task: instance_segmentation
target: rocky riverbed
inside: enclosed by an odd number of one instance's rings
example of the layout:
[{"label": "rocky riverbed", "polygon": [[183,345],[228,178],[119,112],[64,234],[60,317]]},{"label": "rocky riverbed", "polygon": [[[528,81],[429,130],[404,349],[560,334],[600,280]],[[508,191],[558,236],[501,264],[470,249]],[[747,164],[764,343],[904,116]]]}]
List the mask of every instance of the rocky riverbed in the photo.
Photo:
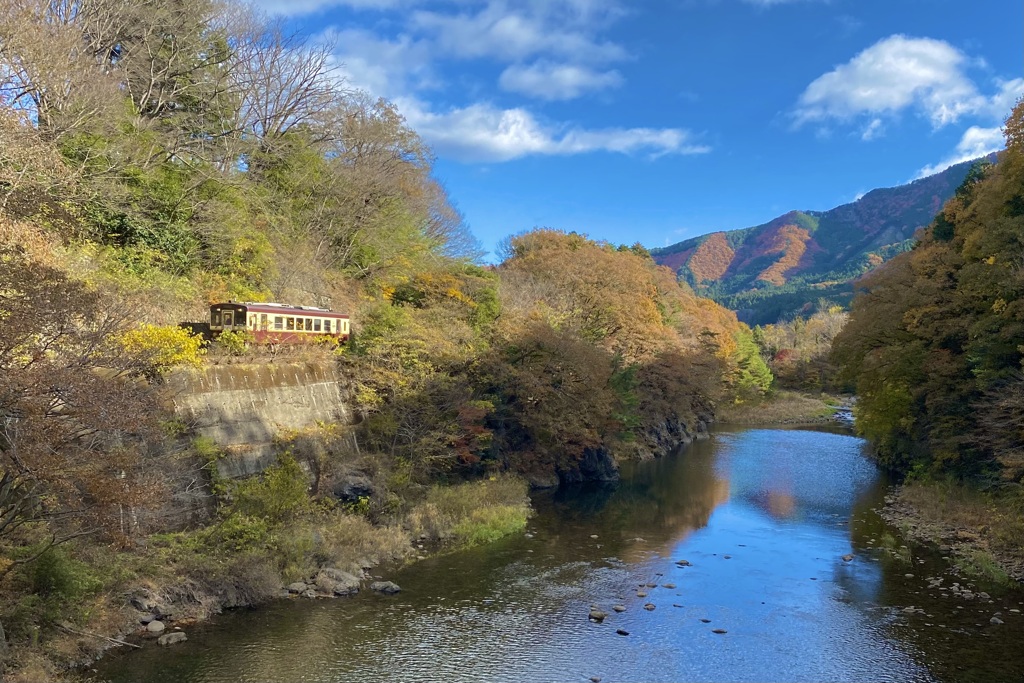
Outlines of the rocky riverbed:
[{"label": "rocky riverbed", "polygon": [[917,542],[934,546],[939,553],[950,558],[951,563],[971,569],[986,570],[991,574],[997,569],[993,578],[1000,579],[999,572],[1003,572],[1008,580],[1019,584],[1024,582],[1024,549],[1019,546],[1010,547],[997,541],[998,530],[990,523],[966,524],[953,508],[953,504],[939,507],[937,511],[931,504],[926,507],[923,503],[921,491],[912,491],[906,487],[896,487],[885,499],[885,505],[879,508],[878,512],[887,522],[899,528],[907,538]]}]

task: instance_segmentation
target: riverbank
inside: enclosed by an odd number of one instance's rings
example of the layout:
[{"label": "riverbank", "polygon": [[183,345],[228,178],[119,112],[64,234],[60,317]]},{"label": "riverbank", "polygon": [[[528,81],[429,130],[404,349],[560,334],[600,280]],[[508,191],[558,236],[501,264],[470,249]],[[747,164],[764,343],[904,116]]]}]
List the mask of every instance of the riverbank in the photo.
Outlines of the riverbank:
[{"label": "riverbank", "polygon": [[837,418],[849,414],[852,404],[852,398],[822,393],[814,395],[784,390],[780,390],[761,400],[719,406],[717,410],[717,420],[719,424],[740,425],[782,425],[825,424],[835,422]]},{"label": "riverbank", "polygon": [[962,485],[943,483],[912,483],[897,488],[889,495],[879,512],[886,521],[901,529],[907,537],[917,542],[934,545],[950,555],[954,564],[966,573],[1009,585],[1024,582],[1024,517],[1021,513],[1021,499],[1008,495],[997,496],[980,492]]},{"label": "riverbank", "polygon": [[[260,606],[279,599],[330,599],[363,590],[393,591],[384,579],[402,566],[459,548],[487,543],[524,529],[532,513],[525,480],[510,475],[428,489],[405,513],[385,523],[372,523],[358,505],[342,508],[317,506],[304,495],[290,496],[279,473],[272,470],[264,480],[235,491],[231,506],[209,524],[189,532],[154,535],[133,547],[116,551],[81,540],[40,559],[34,582],[62,583],[65,595],[72,585],[81,589],[76,602],[50,602],[37,598],[24,609],[51,615],[33,642],[11,648],[11,668],[3,673],[7,683],[47,683],[80,679],[84,667],[114,647],[139,646],[173,645],[186,639],[189,628],[229,609]],[[266,506],[276,506],[280,512],[276,518]]]}]

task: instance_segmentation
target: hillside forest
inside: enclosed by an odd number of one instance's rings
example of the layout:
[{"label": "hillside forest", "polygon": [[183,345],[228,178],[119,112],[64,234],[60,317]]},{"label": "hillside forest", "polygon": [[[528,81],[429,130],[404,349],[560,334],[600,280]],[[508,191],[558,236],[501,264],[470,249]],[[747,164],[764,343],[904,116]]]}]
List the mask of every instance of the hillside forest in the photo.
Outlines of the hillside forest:
[{"label": "hillside forest", "polygon": [[[348,88],[332,68],[330,45],[309,44],[243,3],[206,0],[9,0],[0,9],[0,579],[0,666],[12,680],[45,680],[58,667],[90,655],[68,629],[117,633],[126,597],[141,585],[164,600],[186,606],[198,615],[275,596],[283,583],[360,556],[401,559],[411,552],[410,538],[479,542],[525,525],[525,481],[543,485],[614,476],[615,460],[663,452],[704,431],[718,404],[760,396],[773,380],[749,329],[729,310],[697,295],[639,246],[612,245],[544,227],[508,237],[498,266],[482,266],[476,240],[433,170],[432,152],[391,103]],[[198,439],[163,406],[162,379],[180,365],[281,362],[284,353],[337,364],[351,383],[358,423],[350,430],[332,424],[280,438],[280,462],[261,477],[236,483],[215,477],[216,446]],[[207,318],[209,303],[233,299],[323,306],[352,314],[352,342],[270,355],[229,334],[208,348],[176,324]],[[372,482],[363,495],[342,496],[331,481],[355,470]]]},{"label": "hillside forest", "polygon": [[861,279],[848,323],[835,339],[834,359],[858,395],[857,420],[859,430],[872,442],[881,464],[909,476],[973,482],[989,489],[1017,494],[1024,472],[1024,280],[1021,257],[1024,240],[1024,103],[1019,102],[1005,124],[1006,149],[995,164],[978,164],[912,248]]},{"label": "hillside forest", "polygon": [[[853,281],[899,253],[912,248],[919,230],[927,227],[969,173],[975,161],[964,161],[933,175],[900,186],[872,190],[852,202],[826,211],[791,211],[759,226],[702,235],[651,252],[658,263],[671,267],[701,295],[710,297],[737,312],[742,321],[762,325],[813,312],[820,298],[848,308],[854,294]],[[995,154],[984,159],[994,162]]]}]

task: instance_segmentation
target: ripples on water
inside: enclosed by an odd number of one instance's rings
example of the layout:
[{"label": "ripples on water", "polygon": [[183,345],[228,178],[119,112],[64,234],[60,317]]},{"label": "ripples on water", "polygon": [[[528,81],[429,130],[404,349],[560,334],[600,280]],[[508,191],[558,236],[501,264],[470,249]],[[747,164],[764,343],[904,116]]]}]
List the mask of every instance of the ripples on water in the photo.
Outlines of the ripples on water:
[{"label": "ripples on water", "polygon": [[[973,624],[989,617],[973,605],[967,612],[924,592],[923,579],[903,576],[947,570],[935,557],[908,566],[866,544],[886,530],[871,508],[879,503],[887,485],[862,452],[862,441],[843,435],[794,430],[720,432],[679,456],[628,467],[619,486],[580,488],[537,497],[530,539],[520,536],[486,547],[422,561],[390,577],[404,588],[395,598],[371,594],[331,601],[286,600],[261,609],[231,614],[191,632],[189,642],[166,649],[150,648],[103,661],[97,680],[205,683],[387,681],[586,681],[593,675],[609,681],[857,681],[1021,680],[1020,625],[1010,620],[996,633]],[[940,613],[931,623],[906,616],[900,609],[912,603]],[[586,619],[592,603],[610,614],[602,625]],[[622,614],[611,612],[615,603],[627,606]],[[842,556],[853,551],[856,560],[844,563]],[[687,559],[693,566],[678,567],[676,559]]]}]

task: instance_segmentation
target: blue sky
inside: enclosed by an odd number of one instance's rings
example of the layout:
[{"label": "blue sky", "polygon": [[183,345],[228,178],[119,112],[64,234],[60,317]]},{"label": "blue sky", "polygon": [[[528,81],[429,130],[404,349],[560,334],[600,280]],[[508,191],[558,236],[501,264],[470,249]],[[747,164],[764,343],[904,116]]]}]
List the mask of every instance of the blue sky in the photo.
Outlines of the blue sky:
[{"label": "blue sky", "polygon": [[390,0],[256,0],[270,14],[281,14],[315,41],[331,40],[340,69],[350,85],[390,99],[437,154],[436,172],[485,248],[491,251],[502,237],[540,225],[584,232],[597,239],[659,247],[712,231],[757,225],[791,209],[830,209],[874,188],[896,185],[1001,147],[1000,125],[1024,89],[1024,3],[1016,0]]}]

